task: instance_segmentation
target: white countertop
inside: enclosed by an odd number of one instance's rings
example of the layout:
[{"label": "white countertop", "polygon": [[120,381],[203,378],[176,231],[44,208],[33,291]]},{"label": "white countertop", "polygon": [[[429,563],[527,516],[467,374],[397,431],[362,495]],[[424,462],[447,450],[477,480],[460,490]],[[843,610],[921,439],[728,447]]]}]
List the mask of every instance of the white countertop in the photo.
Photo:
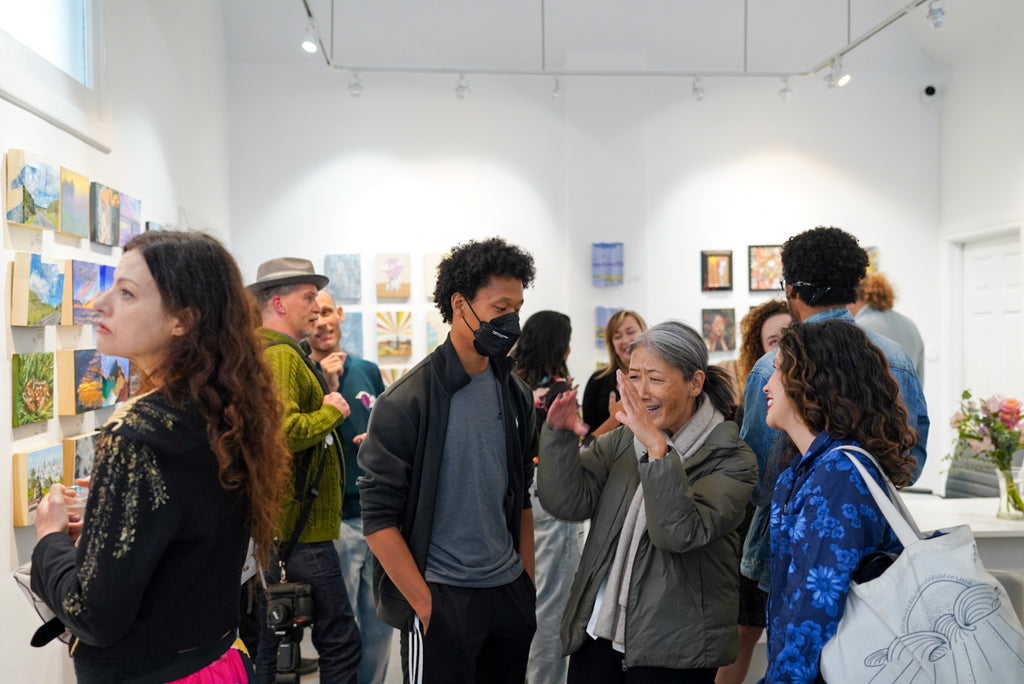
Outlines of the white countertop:
[{"label": "white countertop", "polygon": [[970,526],[976,538],[1015,537],[1024,537],[1024,520],[1009,520],[996,517],[998,506],[998,497],[964,498],[947,499],[932,494],[912,493],[902,493],[901,496],[922,531],[927,531],[966,524]]}]

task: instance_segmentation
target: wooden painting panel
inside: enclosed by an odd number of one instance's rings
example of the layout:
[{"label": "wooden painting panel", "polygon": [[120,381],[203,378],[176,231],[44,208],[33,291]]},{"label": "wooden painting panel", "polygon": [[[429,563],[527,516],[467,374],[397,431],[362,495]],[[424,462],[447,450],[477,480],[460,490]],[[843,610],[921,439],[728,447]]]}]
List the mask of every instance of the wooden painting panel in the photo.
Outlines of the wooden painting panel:
[{"label": "wooden painting panel", "polygon": [[359,301],[361,297],[361,256],[357,254],[337,254],[324,256],[324,274],[330,279],[326,289],[337,302],[346,302]]},{"label": "wooden painting panel", "polygon": [[410,295],[411,289],[410,266],[410,258],[408,254],[388,253],[376,255],[376,263],[375,276],[377,299],[407,299]]},{"label": "wooden painting panel", "polygon": [[28,252],[16,252],[15,257],[12,284],[11,317],[11,325],[20,326],[40,326],[61,324],[63,307],[65,296],[65,273],[67,266],[66,260],[59,260]]},{"label": "wooden painting panel", "polygon": [[15,526],[30,526],[34,524],[38,505],[53,484],[61,483],[65,480],[63,447],[60,443],[32,450],[15,453],[13,457],[13,498],[14,504],[13,517]]},{"label": "wooden painting panel", "polygon": [[120,213],[121,196],[118,191],[93,181],[90,187],[90,212],[91,240],[101,245],[115,246],[119,245]]},{"label": "wooden painting panel", "polygon": [[381,367],[380,369],[382,378],[386,387],[394,382],[403,375],[410,370],[410,366],[391,366],[389,367]]},{"label": "wooden painting panel", "polygon": [[131,369],[129,360],[121,357],[103,355],[95,349],[58,351],[59,411],[60,415],[74,415],[109,406],[129,398],[131,386]]},{"label": "wooden painting panel", "polygon": [[132,238],[144,231],[144,224],[142,220],[141,201],[122,192],[120,198],[119,221],[119,233],[118,237],[120,246],[125,247]]},{"label": "wooden painting panel", "polygon": [[363,314],[360,312],[351,312],[345,311],[344,319],[341,324],[341,341],[342,347],[346,352],[359,357],[364,357]]},{"label": "wooden painting panel", "polygon": [[377,317],[377,352],[380,359],[391,357],[409,357],[412,352],[412,316],[410,311],[399,311],[395,312],[378,312]]},{"label": "wooden painting panel", "polygon": [[444,324],[442,316],[440,312],[436,310],[429,310],[425,315],[427,354],[432,352],[445,341],[448,331],[448,326]]},{"label": "wooden painting panel", "polygon": [[12,354],[12,397],[13,401],[12,422],[13,427],[44,421],[53,418],[54,390],[54,354],[50,352]]},{"label": "wooden painting panel", "polygon": [[97,440],[100,434],[99,430],[88,433],[67,438],[62,440],[64,467],[64,484],[70,486],[75,484],[75,480],[91,476],[95,458]]},{"label": "wooden painting panel", "polygon": [[57,230],[61,218],[60,201],[60,167],[29,151],[12,149],[8,151],[7,164],[7,222],[45,229]]},{"label": "wooden painting panel", "polygon": [[100,317],[95,308],[95,302],[98,296],[112,287],[115,267],[83,261],[72,260],[70,272],[71,284],[66,290],[67,294],[63,314],[62,325],[76,325],[95,324]]},{"label": "wooden painting panel", "polygon": [[90,235],[90,182],[88,178],[64,167],[60,167],[60,232],[76,237],[88,239]]}]

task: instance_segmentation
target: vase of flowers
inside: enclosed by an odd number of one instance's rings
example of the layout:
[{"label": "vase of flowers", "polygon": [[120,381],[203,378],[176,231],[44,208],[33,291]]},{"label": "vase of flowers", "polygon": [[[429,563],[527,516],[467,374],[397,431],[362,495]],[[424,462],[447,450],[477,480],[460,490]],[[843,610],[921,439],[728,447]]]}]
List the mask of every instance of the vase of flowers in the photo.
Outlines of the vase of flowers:
[{"label": "vase of flowers", "polygon": [[1004,518],[1024,519],[1024,499],[1021,494],[1024,476],[1020,465],[1014,466],[1014,455],[1024,446],[1022,404],[1019,400],[995,395],[984,401],[973,398],[969,390],[964,390],[959,409],[951,419],[951,425],[957,431],[957,435],[954,453],[958,455],[970,454],[968,459],[958,458],[954,468],[995,468],[1000,488],[1000,502],[998,516]]}]

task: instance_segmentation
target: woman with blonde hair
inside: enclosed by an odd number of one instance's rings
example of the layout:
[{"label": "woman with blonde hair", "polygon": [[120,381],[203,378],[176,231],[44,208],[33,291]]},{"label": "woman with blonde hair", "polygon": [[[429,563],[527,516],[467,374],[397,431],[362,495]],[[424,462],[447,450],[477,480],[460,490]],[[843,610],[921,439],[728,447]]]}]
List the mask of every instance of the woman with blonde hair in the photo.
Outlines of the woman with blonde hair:
[{"label": "woman with blonde hair", "polygon": [[621,409],[620,397],[616,384],[616,371],[628,371],[629,355],[629,346],[647,327],[643,317],[635,311],[627,310],[620,310],[611,315],[605,327],[605,345],[608,351],[609,360],[608,365],[592,374],[585,387],[582,404],[583,422],[590,426],[590,431],[585,439],[589,440],[613,430],[620,425],[615,416]]}]

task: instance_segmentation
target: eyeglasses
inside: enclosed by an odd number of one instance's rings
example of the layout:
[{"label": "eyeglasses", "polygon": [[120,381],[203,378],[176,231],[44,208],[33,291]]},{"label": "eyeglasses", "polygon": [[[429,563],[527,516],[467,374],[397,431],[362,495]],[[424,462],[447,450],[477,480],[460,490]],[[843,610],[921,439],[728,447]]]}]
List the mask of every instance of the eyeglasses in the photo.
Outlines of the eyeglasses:
[{"label": "eyeglasses", "polygon": [[787,282],[784,278],[780,278],[780,289],[785,292],[787,284],[793,287],[816,287],[814,284],[806,282],[800,281]]}]

